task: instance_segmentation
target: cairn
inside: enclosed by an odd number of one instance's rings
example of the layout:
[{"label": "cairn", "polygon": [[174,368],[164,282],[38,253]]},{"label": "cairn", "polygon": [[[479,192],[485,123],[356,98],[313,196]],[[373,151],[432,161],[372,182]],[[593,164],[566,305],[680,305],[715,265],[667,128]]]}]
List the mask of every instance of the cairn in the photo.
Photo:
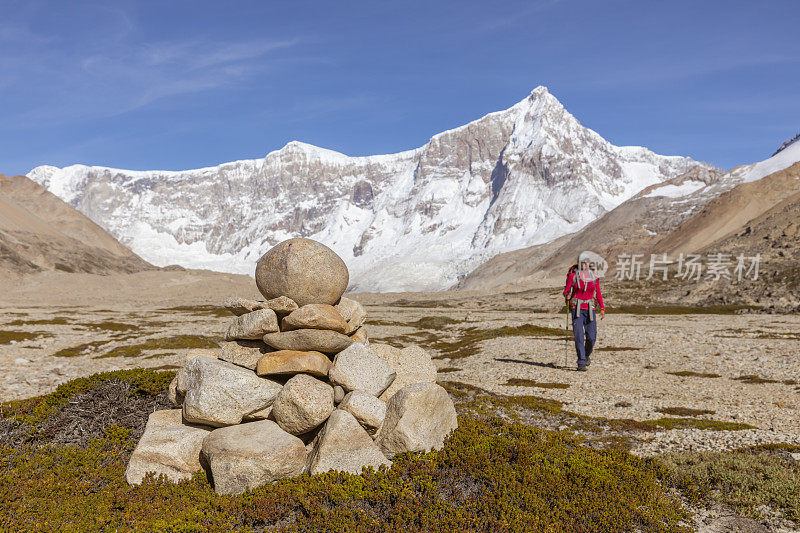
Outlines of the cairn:
[{"label": "cairn", "polygon": [[220,350],[194,358],[179,371],[169,388],[169,399],[177,409],[157,411],[150,415],[144,432],[131,457],[125,476],[129,484],[140,484],[148,472],[179,482],[206,468],[218,494],[236,494],[279,479],[334,470],[360,474],[363,467],[390,466],[393,455],[408,451],[427,451],[441,447],[447,435],[457,427],[456,411],[446,391],[436,383],[436,369],[428,352],[417,346],[400,348],[370,343],[365,327],[366,313],[360,303],[342,296],[349,283],[349,273],[343,260],[325,245],[309,239],[290,239],[275,246],[259,259],[254,277],[265,302],[231,297],[222,304],[236,316],[228,324]]}]

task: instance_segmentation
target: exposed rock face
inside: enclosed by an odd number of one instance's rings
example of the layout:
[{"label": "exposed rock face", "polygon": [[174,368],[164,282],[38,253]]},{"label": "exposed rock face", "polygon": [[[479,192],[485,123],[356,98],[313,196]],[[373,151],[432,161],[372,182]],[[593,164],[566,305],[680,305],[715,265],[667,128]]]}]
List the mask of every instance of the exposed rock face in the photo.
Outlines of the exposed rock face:
[{"label": "exposed rock face", "polygon": [[[78,165],[65,168],[37,167],[29,176],[93,219],[147,260],[162,265],[173,262],[196,267],[197,256],[186,255],[180,243],[201,243],[209,252],[202,263],[249,274],[249,257],[258,257],[289,235],[300,235],[331,243],[348,265],[355,283],[350,290],[430,290],[447,288],[493,254],[546,242],[577,230],[647,186],[681,174],[697,163],[688,158],[659,156],[641,147],[616,147],[583,126],[542,86],[518,104],[438,135],[421,148],[390,155],[353,157],[294,141],[258,160],[232,162],[218,167],[177,172],[133,172]],[[153,231],[166,236],[155,248],[144,236]]]},{"label": "exposed rock face", "polygon": [[309,432],[326,420],[334,409],[334,392],[331,386],[306,374],[298,374],[289,380],[278,395],[273,405],[273,414],[278,425],[284,430],[295,435],[299,435]]},{"label": "exposed rock face", "polygon": [[269,299],[285,295],[301,306],[314,303],[335,304],[347,288],[349,281],[349,273],[346,265],[342,259],[328,247],[317,241],[301,238],[296,238],[281,242],[265,253],[257,263],[255,277],[257,286],[263,295]]},{"label": "exposed rock face", "polygon": [[322,353],[314,351],[302,351],[280,350],[261,357],[256,368],[256,373],[261,376],[270,376],[291,375],[303,373],[322,378],[326,378],[331,365],[330,359]]},{"label": "exposed rock face", "polygon": [[125,473],[126,481],[130,484],[140,484],[148,472],[153,472],[157,477],[163,474],[172,481],[176,482],[191,478],[194,473],[201,470],[199,459],[203,440],[210,432],[210,428],[182,424],[181,409],[156,411],[149,416],[145,430],[132,455]]},{"label": "exposed rock face", "polygon": [[265,301],[258,301],[237,297],[227,298],[223,304],[223,306],[236,315],[239,316],[261,309],[270,309],[279,315],[284,315],[290,313],[298,308],[297,304],[290,299],[284,296]]},{"label": "exposed rock face", "polygon": [[364,466],[371,466],[377,469],[382,465],[391,465],[390,461],[384,456],[368,434],[355,418],[348,412],[337,409],[331,415],[316,439],[308,465],[308,471],[312,474],[318,474],[332,470],[348,472],[354,474],[360,474]]},{"label": "exposed rock face", "polygon": [[299,329],[290,331],[273,333],[265,335],[263,339],[266,344],[278,350],[314,351],[318,351],[323,353],[332,354],[342,351],[354,342],[350,337],[336,332],[324,330],[306,329]]},{"label": "exposed rock face", "polygon": [[282,331],[298,329],[314,329],[329,330],[344,334],[349,333],[348,324],[337,310],[333,306],[324,304],[307,304],[282,319],[281,326]]},{"label": "exposed rock face", "polygon": [[273,351],[261,340],[236,340],[221,343],[221,350],[218,358],[242,367],[254,370],[258,362],[264,355]]},{"label": "exposed rock face", "polygon": [[284,431],[273,421],[265,420],[213,430],[202,443],[202,453],[209,465],[213,478],[215,491],[219,494],[239,494],[247,490],[281,479],[299,475],[304,468],[306,455],[305,447],[300,439]]},{"label": "exposed rock face", "polygon": [[370,352],[368,348],[359,343],[355,343],[336,355],[329,373],[329,379],[332,384],[342,386],[345,391],[361,390],[377,397],[387,389],[395,379],[396,373],[386,362]]},{"label": "exposed rock face", "polygon": [[226,332],[225,337],[225,341],[240,340],[255,340],[260,339],[266,334],[279,331],[276,313],[270,309],[260,309],[255,311],[242,315],[232,320]]},{"label": "exposed rock face", "polygon": [[352,333],[361,327],[366,319],[367,313],[361,304],[354,300],[344,297],[342,297],[335,307],[348,324],[348,334]]},{"label": "exposed rock face", "polygon": [[347,394],[338,406],[339,409],[346,411],[353,415],[363,427],[367,430],[370,435],[374,435],[384,421],[386,413],[386,403],[370,394],[360,390],[356,390]]},{"label": "exposed rock face", "polygon": [[446,391],[441,386],[431,383],[416,383],[407,386],[396,393],[388,402],[385,420],[375,441],[387,457],[392,458],[395,454],[409,451],[427,451],[440,448],[449,433],[458,427],[457,418],[453,403]]},{"label": "exposed rock face", "polygon": [[419,346],[413,345],[402,349],[387,345],[371,344],[370,350],[389,365],[396,373],[396,377],[390,386],[379,397],[386,402],[399,390],[408,385],[421,382],[436,383],[437,371],[430,354]]},{"label": "exposed rock face", "polygon": [[264,409],[272,404],[282,387],[279,383],[256,376],[253,372],[226,362],[204,357],[198,357],[186,365],[182,371],[178,373],[177,391],[184,394],[183,413],[186,421],[218,427],[240,423],[245,415]]}]

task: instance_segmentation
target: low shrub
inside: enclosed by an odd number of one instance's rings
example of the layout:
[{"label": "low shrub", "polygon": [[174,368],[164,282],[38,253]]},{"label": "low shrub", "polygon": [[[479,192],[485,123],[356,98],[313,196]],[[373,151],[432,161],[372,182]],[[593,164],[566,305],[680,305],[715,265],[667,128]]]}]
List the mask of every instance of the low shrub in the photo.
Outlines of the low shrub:
[{"label": "low shrub", "polygon": [[[538,429],[494,417],[482,419],[462,415],[459,429],[447,440],[442,450],[425,454],[409,453],[396,456],[392,469],[366,470],[361,476],[334,472],[285,480],[236,496],[217,496],[202,472],[178,485],[150,477],[140,486],[130,487],[124,482],[124,471],[133,446],[130,429],[108,424],[101,435],[82,446],[36,446],[0,447],[0,530],[29,531],[71,530],[162,531],[284,530],[299,531],[607,531],[682,531],[688,516],[662,482],[668,471],[656,461],[639,458],[619,450],[596,450],[583,446],[581,439],[565,433]],[[96,386],[127,380],[132,394],[162,394],[173,374],[139,370],[103,374],[69,382],[49,396],[3,405],[3,416],[21,417],[32,423],[63,408],[68,401]]]}]

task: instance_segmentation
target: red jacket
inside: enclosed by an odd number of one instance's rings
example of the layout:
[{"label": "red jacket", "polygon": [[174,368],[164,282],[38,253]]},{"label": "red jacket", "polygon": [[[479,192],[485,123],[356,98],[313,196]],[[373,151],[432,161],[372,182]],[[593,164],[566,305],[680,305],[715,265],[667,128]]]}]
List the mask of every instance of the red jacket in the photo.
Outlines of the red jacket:
[{"label": "red jacket", "polygon": [[[573,272],[568,275],[565,288],[562,294],[566,297],[575,298],[586,300],[594,298],[596,293],[597,304],[601,310],[604,310],[604,305],[599,284],[599,280],[584,282],[586,281],[576,280],[576,272]],[[590,308],[587,303],[581,305],[582,310]],[[572,293],[570,297],[570,290]]]}]

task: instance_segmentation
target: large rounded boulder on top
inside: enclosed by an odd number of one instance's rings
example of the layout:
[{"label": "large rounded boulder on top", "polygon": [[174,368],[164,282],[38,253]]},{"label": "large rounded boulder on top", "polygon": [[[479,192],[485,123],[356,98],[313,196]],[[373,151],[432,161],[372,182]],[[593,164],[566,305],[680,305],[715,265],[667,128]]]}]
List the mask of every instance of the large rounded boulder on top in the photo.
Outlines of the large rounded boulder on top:
[{"label": "large rounded boulder on top", "polygon": [[281,242],[265,253],[259,260],[256,267],[255,278],[258,289],[268,299],[286,296],[301,306],[313,303],[336,305],[349,284],[349,274],[346,264],[333,250],[314,240],[302,238],[295,238]]},{"label": "large rounded boulder on top", "polygon": [[408,451],[423,452],[441,448],[446,437],[458,427],[457,416],[453,403],[445,389],[435,383],[414,383],[401,389],[388,401],[385,419],[375,441],[387,457],[391,458],[396,454]]},{"label": "large rounded boulder on top", "polygon": [[272,420],[263,420],[214,430],[202,442],[202,453],[211,471],[215,490],[219,494],[239,494],[247,490],[281,479],[300,475],[305,467],[306,451],[303,442],[298,438],[284,431]]}]

